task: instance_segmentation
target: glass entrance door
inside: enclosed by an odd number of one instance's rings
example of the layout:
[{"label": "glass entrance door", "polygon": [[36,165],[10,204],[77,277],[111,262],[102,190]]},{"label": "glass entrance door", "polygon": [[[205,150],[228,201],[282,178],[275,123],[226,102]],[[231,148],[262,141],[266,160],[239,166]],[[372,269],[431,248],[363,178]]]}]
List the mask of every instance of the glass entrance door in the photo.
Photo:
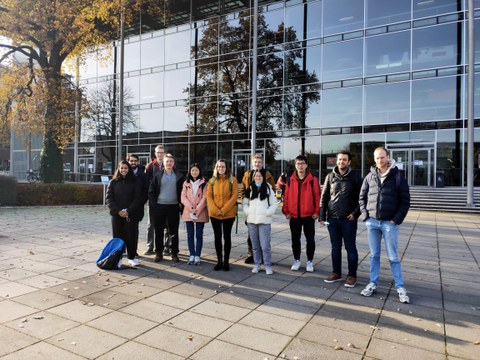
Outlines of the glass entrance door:
[{"label": "glass entrance door", "polygon": [[246,171],[250,169],[251,163],[250,157],[250,153],[242,152],[237,152],[239,153],[234,153],[233,169],[232,170],[235,177],[239,183],[240,184],[242,180],[243,176]]},{"label": "glass entrance door", "polygon": [[433,148],[410,148],[408,149],[391,149],[391,158],[395,160],[398,168],[404,175],[410,186],[434,186],[433,175],[433,157],[434,153]]}]

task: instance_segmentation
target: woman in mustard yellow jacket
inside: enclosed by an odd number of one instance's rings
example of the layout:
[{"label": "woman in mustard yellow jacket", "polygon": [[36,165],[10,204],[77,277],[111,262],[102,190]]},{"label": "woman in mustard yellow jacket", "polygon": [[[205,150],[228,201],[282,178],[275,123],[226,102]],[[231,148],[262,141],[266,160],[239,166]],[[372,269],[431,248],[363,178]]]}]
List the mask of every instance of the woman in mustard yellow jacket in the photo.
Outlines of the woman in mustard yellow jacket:
[{"label": "woman in mustard yellow jacket", "polygon": [[[212,178],[209,180],[207,188],[207,199],[208,211],[211,221],[214,233],[215,245],[217,256],[217,263],[213,270],[217,271],[223,268],[224,272],[229,270],[229,259],[231,248],[231,233],[237,212],[238,183],[236,178],[232,174],[225,160],[221,159],[216,162]],[[224,257],[222,251],[222,231],[224,240]]]}]

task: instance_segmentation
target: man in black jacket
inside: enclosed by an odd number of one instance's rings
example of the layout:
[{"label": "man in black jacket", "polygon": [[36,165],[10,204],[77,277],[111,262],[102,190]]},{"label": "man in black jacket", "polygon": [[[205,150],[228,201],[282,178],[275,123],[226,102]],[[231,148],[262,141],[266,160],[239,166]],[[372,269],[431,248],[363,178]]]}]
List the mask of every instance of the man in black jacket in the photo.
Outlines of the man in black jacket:
[{"label": "man in black jacket", "polygon": [[351,162],[351,153],[347,151],[340,151],[337,155],[336,167],[326,176],[323,188],[320,205],[320,213],[319,220],[321,224],[327,224],[332,247],[331,254],[333,271],[324,281],[328,283],[342,281],[342,238],[347,252],[348,266],[348,275],[344,284],[345,287],[353,288],[356,284],[358,261],[358,254],[356,246],[357,220],[360,214],[358,202],[358,198],[361,185],[361,176],[356,172],[351,170],[350,166]]},{"label": "man in black jacket", "polygon": [[163,239],[165,227],[168,223],[171,239],[172,262],[179,262],[178,254],[179,250],[179,244],[178,233],[180,217],[181,203],[181,194],[184,178],[182,174],[174,168],[174,157],[170,154],[165,154],[163,161],[163,169],[157,172],[153,178],[149,188],[148,197],[150,206],[153,210],[155,230],[155,262],[160,262],[163,258],[163,252],[164,244]]},{"label": "man in black jacket", "polygon": [[364,179],[360,193],[359,203],[361,212],[366,222],[370,252],[370,281],[360,294],[364,296],[370,296],[376,291],[377,287],[380,269],[381,239],[383,235],[385,243],[387,256],[389,261],[399,299],[403,303],[409,303],[410,300],[404,287],[401,264],[397,253],[399,225],[403,222],[408,212],[410,204],[410,197],[408,184],[395,165],[395,161],[389,158],[388,151],[383,147],[377,147],[374,152],[374,158],[376,165],[371,168],[371,172]]}]

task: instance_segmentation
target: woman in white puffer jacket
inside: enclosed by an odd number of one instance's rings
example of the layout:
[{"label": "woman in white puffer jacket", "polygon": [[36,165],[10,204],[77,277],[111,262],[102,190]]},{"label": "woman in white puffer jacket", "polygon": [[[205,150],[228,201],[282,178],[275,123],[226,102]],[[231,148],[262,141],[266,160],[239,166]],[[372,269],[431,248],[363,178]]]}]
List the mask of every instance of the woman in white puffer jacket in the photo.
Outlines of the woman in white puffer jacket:
[{"label": "woman in white puffer jacket", "polygon": [[255,265],[251,273],[257,273],[261,270],[262,257],[262,253],[266,274],[269,275],[273,274],[271,263],[271,225],[275,211],[277,207],[277,203],[275,193],[272,189],[271,185],[266,182],[266,174],[264,169],[254,171],[253,180],[245,192],[245,196],[243,202],[243,209],[245,213],[249,234],[252,241],[253,256]]}]

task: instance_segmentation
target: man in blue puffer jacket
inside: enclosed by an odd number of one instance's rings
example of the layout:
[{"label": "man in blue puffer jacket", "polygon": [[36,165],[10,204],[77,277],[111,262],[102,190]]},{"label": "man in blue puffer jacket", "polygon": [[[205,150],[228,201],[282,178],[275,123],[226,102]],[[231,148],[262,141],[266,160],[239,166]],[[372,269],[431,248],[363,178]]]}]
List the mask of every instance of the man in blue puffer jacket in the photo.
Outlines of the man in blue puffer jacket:
[{"label": "man in blue puffer jacket", "polygon": [[370,283],[360,292],[364,296],[371,296],[377,289],[380,267],[381,241],[382,235],[385,242],[387,255],[398,294],[400,302],[409,304],[410,300],[404,287],[401,265],[397,252],[399,226],[407,215],[410,205],[409,186],[405,179],[399,172],[394,160],[390,159],[387,149],[383,147],[377,147],[374,152],[374,159],[377,166],[372,166],[371,171],[364,179],[360,193],[359,201],[360,209],[366,223],[369,245],[371,254],[370,259]]}]

